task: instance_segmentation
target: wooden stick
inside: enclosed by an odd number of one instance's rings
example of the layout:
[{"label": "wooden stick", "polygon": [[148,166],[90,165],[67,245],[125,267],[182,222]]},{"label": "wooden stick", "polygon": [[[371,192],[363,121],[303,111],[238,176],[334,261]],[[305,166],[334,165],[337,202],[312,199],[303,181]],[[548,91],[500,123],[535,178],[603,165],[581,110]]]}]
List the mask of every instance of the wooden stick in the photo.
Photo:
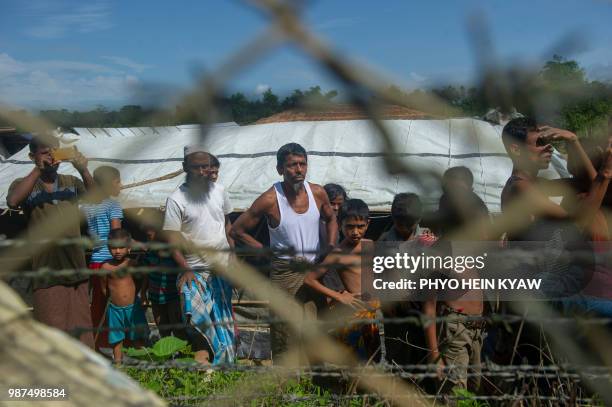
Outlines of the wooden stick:
[{"label": "wooden stick", "polygon": [[163,176],[155,178],[124,185],[121,188],[122,190],[152,183],[170,179],[174,178],[183,173],[183,170],[181,169]]}]

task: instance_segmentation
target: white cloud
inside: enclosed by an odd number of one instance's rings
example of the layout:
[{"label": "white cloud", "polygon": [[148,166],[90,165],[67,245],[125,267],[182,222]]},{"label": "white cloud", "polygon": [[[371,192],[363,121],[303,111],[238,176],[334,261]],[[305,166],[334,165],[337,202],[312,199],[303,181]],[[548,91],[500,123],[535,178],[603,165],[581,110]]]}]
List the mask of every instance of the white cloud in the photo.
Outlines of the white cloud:
[{"label": "white cloud", "polygon": [[612,81],[612,63],[597,63],[599,64],[594,64],[590,66],[586,67],[587,77],[592,80],[596,80],[606,82]]},{"label": "white cloud", "polygon": [[38,69],[48,71],[78,72],[91,73],[110,73],[119,74],[123,72],[121,70],[115,69],[99,64],[87,63],[78,61],[62,60],[44,60],[30,63],[29,66]]},{"label": "white cloud", "polygon": [[255,93],[258,95],[260,95],[264,93],[270,89],[271,88],[270,85],[266,84],[258,84],[255,89]]},{"label": "white cloud", "polygon": [[12,58],[6,53],[2,53],[0,56],[0,78],[21,73],[25,71],[26,69],[24,64]]},{"label": "white cloud", "polygon": [[130,59],[125,57],[113,56],[103,56],[102,58],[107,60],[115,64],[121,66],[126,67],[140,73],[147,69],[151,67],[150,65],[142,64],[136,62]]},{"label": "white cloud", "polygon": [[427,78],[415,72],[410,72],[409,77],[411,81],[416,83],[417,84],[421,84],[426,82],[427,80]]},{"label": "white cloud", "polygon": [[129,99],[133,89],[139,85],[139,80],[136,76],[102,65],[76,61],[64,61],[60,60],[27,62],[17,60],[3,52],[0,56],[0,102],[9,105],[23,107],[49,107],[88,108],[97,103],[106,104],[124,103]]},{"label": "white cloud", "polygon": [[31,17],[31,24],[26,28],[25,33],[33,37],[45,39],[61,38],[70,33],[85,33],[105,30],[114,26],[110,20],[110,6],[105,2],[99,2],[75,6],[56,3],[54,8],[49,3],[35,2],[26,8],[26,13]]}]

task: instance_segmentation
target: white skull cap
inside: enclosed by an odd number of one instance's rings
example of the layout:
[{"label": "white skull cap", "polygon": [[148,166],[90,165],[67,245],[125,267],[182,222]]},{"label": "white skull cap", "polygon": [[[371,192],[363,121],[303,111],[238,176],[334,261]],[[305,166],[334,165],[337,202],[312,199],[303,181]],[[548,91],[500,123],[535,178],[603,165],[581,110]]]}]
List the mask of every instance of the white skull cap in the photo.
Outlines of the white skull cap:
[{"label": "white skull cap", "polygon": [[201,153],[208,153],[208,149],[206,147],[199,145],[190,145],[184,147],[184,157],[186,157],[189,155],[200,152]]}]

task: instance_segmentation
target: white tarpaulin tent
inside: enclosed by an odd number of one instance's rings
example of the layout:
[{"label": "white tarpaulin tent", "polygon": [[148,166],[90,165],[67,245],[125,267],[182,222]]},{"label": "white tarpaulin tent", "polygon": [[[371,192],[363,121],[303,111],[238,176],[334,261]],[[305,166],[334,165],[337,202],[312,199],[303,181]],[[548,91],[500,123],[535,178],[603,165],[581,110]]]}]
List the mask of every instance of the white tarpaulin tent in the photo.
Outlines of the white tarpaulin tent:
[{"label": "white tarpaulin tent", "polygon": [[[375,210],[389,210],[394,194],[401,192],[414,192],[420,195],[427,206],[433,210],[441,192],[434,174],[440,176],[449,166],[467,166],[474,174],[474,190],[486,203],[492,212],[499,212],[501,190],[511,171],[511,165],[501,142],[501,127],[476,119],[466,118],[442,120],[383,120],[390,132],[400,159],[417,171],[411,175],[389,175],[384,164],[384,148],[380,136],[368,120],[305,121],[259,124],[240,126],[233,123],[219,124],[211,127],[203,144],[221,160],[220,183],[226,186],[236,211],[248,208],[255,198],[280,178],[276,170],[276,150],[287,142],[297,142],[309,151],[308,181],[322,184],[334,182],[344,186],[351,197],[363,199]],[[78,135],[66,134],[61,138],[66,145],[75,145],[88,157],[90,171],[101,165],[113,165],[121,170],[123,184],[129,184],[152,179],[180,170],[184,146],[199,142],[200,125],[184,125],[174,127],[136,128],[76,128]],[[159,207],[164,205],[166,197],[183,182],[184,176],[180,176],[123,190],[119,198],[124,207]],[[26,175],[32,169],[27,147],[0,163],[0,205],[6,208],[6,193],[12,180]],[[567,176],[566,163],[556,151],[551,167],[541,175],[551,178]],[[61,164],[60,172],[76,174],[70,164]]]}]

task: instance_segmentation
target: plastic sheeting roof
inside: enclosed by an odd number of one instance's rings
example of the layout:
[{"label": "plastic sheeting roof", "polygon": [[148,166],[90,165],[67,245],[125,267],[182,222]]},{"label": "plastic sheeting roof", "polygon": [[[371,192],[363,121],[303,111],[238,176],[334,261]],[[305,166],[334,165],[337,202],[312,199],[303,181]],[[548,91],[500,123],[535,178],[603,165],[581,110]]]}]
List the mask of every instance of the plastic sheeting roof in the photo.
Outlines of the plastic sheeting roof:
[{"label": "plastic sheeting roof", "polygon": [[[236,211],[249,208],[256,197],[281,178],[276,171],[276,150],[288,142],[298,142],[309,151],[308,181],[322,184],[333,182],[343,185],[351,197],[363,199],[374,210],[389,210],[394,194],[401,192],[416,192],[429,209],[434,209],[441,194],[438,178],[447,168],[460,165],[468,167],[474,175],[474,190],[486,203],[492,212],[499,212],[501,191],[512,169],[501,141],[501,127],[473,118],[441,120],[384,120],[392,136],[400,160],[416,170],[412,175],[391,175],[384,165],[384,147],[380,137],[370,122],[366,120],[271,123],[245,126],[228,123],[212,125],[203,144],[221,161],[219,182],[226,187]],[[77,146],[89,159],[90,172],[100,165],[112,165],[121,170],[123,185],[151,179],[180,170],[184,145],[197,143],[201,133],[198,124],[168,127],[128,128],[76,128],[78,135],[64,134],[62,140],[65,144]],[[165,204],[166,197],[184,181],[184,175],[173,178],[123,190],[119,198],[124,207],[159,207]],[[0,163],[0,205],[6,208],[6,193],[13,179],[27,175],[32,168],[26,148]],[[565,161],[556,151],[550,168],[541,174],[549,178],[568,177]],[[62,164],[59,172],[77,174],[70,164]]]}]

